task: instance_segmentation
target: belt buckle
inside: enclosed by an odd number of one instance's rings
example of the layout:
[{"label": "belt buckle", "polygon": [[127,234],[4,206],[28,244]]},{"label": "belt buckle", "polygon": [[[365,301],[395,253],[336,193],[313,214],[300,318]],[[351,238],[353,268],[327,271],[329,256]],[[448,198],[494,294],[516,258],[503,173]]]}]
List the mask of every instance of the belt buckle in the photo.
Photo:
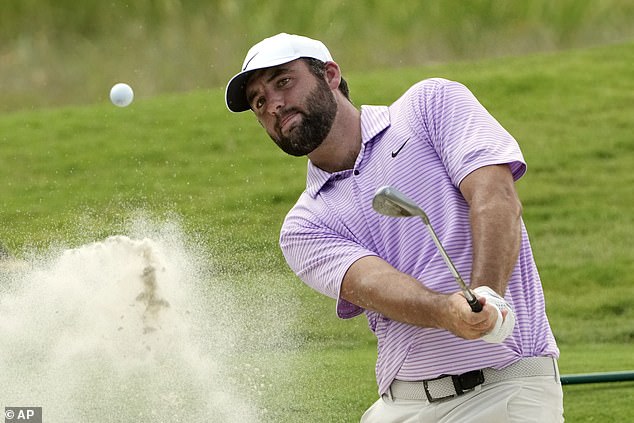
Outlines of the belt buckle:
[{"label": "belt buckle", "polygon": [[461,395],[468,391],[473,390],[477,386],[483,384],[485,380],[484,375],[482,370],[476,370],[468,372],[458,375],[451,376],[457,395]]},{"label": "belt buckle", "polygon": [[[423,382],[424,391],[427,399],[430,403],[440,401],[449,398],[454,398],[472,390],[477,386],[482,384],[485,380],[484,375],[482,370],[476,370],[457,375],[444,375],[435,379],[425,380]],[[445,378],[451,378],[456,394],[438,398],[434,398],[429,391],[429,387],[428,382]]]}]

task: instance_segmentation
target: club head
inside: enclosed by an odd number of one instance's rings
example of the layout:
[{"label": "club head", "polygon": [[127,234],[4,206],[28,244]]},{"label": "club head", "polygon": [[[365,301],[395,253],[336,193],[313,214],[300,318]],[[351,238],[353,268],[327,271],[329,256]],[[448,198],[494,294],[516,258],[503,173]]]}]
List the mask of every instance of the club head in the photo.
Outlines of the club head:
[{"label": "club head", "polygon": [[378,189],[373,197],[372,206],[375,211],[386,216],[397,217],[409,217],[416,216],[420,217],[426,222],[428,221],[427,217],[423,210],[419,207],[409,198],[395,188],[390,186],[383,186]]}]

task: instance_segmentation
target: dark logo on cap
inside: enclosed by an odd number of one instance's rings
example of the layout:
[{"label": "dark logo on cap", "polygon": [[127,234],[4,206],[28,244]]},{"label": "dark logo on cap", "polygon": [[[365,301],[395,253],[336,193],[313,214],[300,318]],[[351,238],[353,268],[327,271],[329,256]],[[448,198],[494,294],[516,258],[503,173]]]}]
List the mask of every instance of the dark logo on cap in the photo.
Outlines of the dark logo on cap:
[{"label": "dark logo on cap", "polygon": [[246,70],[251,61],[260,53],[258,52],[257,52],[247,61],[242,70]]}]

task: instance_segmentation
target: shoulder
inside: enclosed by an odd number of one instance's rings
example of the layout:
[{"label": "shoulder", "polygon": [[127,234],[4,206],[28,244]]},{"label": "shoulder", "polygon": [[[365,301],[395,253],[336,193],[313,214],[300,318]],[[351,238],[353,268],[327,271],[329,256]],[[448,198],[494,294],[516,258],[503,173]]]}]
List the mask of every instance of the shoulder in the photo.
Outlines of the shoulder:
[{"label": "shoulder", "polygon": [[411,86],[403,95],[390,106],[391,111],[403,111],[403,109],[413,111],[416,115],[433,112],[437,109],[442,109],[444,104],[448,102],[463,101],[466,99],[470,100],[474,98],[472,93],[466,86],[459,82],[443,78],[428,78],[420,81]]},{"label": "shoulder", "polygon": [[457,81],[441,78],[431,78],[427,79],[424,79],[413,85],[404,93],[403,97],[413,99],[431,100],[448,95],[458,95],[470,94],[469,89],[463,84]]},{"label": "shoulder", "polygon": [[443,78],[430,78],[421,81],[411,86],[398,101],[393,104],[392,110],[407,113],[409,120],[422,121],[430,121],[447,115],[451,115],[456,109],[468,108],[478,103],[478,101],[470,89],[460,82]]},{"label": "shoulder", "polygon": [[392,122],[401,119],[409,123],[410,126],[417,126],[428,123],[432,121],[442,114],[446,107],[447,102],[451,102],[455,99],[463,99],[470,95],[470,92],[462,83],[444,78],[435,77],[422,80],[414,84],[406,91],[393,103],[389,106]]},{"label": "shoulder", "polygon": [[329,233],[331,224],[331,215],[321,199],[319,195],[313,196],[304,191],[294,205],[287,213],[283,221],[280,232],[282,239],[302,237],[316,238],[320,234]]}]

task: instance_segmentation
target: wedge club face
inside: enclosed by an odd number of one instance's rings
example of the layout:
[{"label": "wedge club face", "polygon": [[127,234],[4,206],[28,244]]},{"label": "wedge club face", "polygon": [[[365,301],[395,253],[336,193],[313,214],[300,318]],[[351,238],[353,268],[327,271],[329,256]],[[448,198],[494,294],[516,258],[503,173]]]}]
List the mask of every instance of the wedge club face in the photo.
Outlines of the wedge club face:
[{"label": "wedge club face", "polygon": [[384,215],[392,217],[413,217],[417,216],[421,218],[426,226],[431,237],[448,267],[461,289],[473,311],[478,312],[482,310],[482,306],[473,293],[467,286],[449,257],[437,236],[425,212],[409,198],[395,188],[390,186],[383,186],[377,190],[372,202],[373,209],[377,212]]},{"label": "wedge club face", "polygon": [[422,218],[425,223],[429,222],[427,216],[423,210],[415,204],[412,200],[396,189],[390,186],[383,186],[377,190],[374,196],[372,204],[374,210],[381,214],[392,217],[407,217],[418,216]]}]

